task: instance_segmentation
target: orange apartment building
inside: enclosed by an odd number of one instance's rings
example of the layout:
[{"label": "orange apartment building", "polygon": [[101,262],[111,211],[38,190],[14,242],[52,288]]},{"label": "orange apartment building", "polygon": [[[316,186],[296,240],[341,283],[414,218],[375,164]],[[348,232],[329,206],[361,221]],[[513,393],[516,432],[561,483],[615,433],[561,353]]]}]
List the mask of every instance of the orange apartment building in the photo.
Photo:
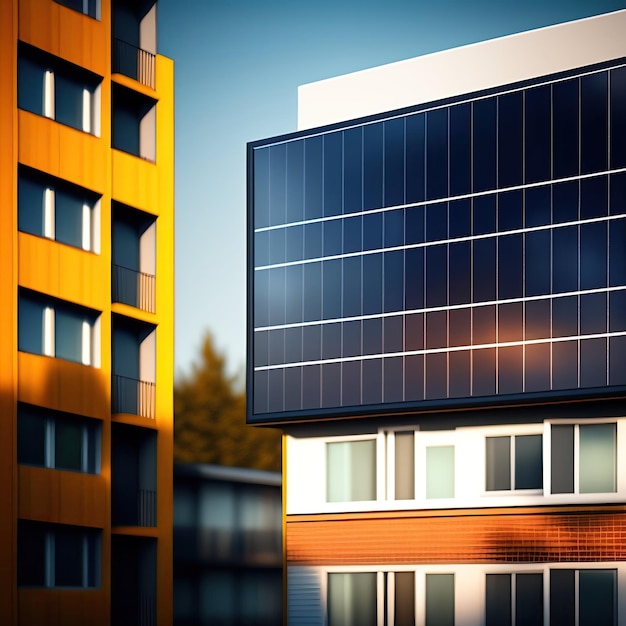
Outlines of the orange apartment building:
[{"label": "orange apartment building", "polygon": [[284,431],[283,492],[286,587],[285,622],[292,626],[493,626],[612,626],[626,624],[626,27],[624,10],[411,59],[299,87],[299,132],[254,142],[248,145],[248,424],[280,426]]},{"label": "orange apartment building", "polygon": [[164,625],[172,623],[173,252],[173,62],[156,53],[156,0],[0,0],[0,389],[0,623],[7,626]]}]

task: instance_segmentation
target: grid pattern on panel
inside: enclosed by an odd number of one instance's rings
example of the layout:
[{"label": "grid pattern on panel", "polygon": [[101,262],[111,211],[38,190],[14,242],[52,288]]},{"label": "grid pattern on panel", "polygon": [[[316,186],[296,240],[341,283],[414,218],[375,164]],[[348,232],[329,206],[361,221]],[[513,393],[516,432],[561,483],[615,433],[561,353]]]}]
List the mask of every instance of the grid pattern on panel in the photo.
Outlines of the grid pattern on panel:
[{"label": "grid pattern on panel", "polygon": [[616,66],[427,110],[254,147],[253,389],[255,414],[592,388],[626,384],[626,249],[626,143],[626,66]]}]

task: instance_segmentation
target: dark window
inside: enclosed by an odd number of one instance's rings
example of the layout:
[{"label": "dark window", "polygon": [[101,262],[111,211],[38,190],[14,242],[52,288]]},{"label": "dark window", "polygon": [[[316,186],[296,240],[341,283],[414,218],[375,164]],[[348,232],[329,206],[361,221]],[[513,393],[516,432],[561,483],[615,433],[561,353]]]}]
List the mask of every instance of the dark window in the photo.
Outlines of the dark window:
[{"label": "dark window", "polygon": [[426,114],[427,126],[427,155],[426,160],[427,182],[427,199],[434,199],[444,197],[448,194],[448,110],[444,108],[431,111]]},{"label": "dark window", "polygon": [[521,184],[522,179],[523,161],[522,163],[523,151],[522,143],[523,137],[523,92],[515,92],[498,97],[498,186],[502,188]]},{"label": "dark window", "polygon": [[405,196],[404,189],[405,156],[404,119],[400,118],[384,122],[384,206],[391,206],[402,204]]},{"label": "dark window", "polygon": [[377,123],[364,126],[363,133],[363,176],[364,198],[364,210],[383,207],[383,123]]},{"label": "dark window", "polygon": [[449,158],[450,180],[450,195],[454,196],[469,193],[471,189],[471,103],[451,107],[449,119],[450,129],[450,153]]},{"label": "dark window", "polygon": [[530,183],[550,179],[551,131],[551,89],[549,85],[528,89],[525,93],[525,182]]},{"label": "dark window", "polygon": [[473,191],[477,192],[495,188],[496,178],[496,97],[473,102]]},{"label": "dark window", "polygon": [[362,211],[363,205],[362,198],[363,194],[362,167],[362,128],[358,127],[344,131],[343,171],[344,173],[343,183],[344,201],[344,213],[350,213]]},{"label": "dark window", "polygon": [[553,87],[553,178],[562,178],[577,175],[579,171],[579,154],[578,150],[579,124],[579,78],[555,83]]},{"label": "dark window", "polygon": [[340,215],[342,212],[342,165],[343,157],[342,152],[343,148],[341,131],[324,135],[324,154],[323,159],[324,181],[323,187],[324,201],[324,208],[323,212],[324,216],[329,216]]},{"label": "dark window", "polygon": [[608,152],[608,124],[607,71],[584,76],[580,79],[581,87],[581,174],[605,170],[607,166]]}]

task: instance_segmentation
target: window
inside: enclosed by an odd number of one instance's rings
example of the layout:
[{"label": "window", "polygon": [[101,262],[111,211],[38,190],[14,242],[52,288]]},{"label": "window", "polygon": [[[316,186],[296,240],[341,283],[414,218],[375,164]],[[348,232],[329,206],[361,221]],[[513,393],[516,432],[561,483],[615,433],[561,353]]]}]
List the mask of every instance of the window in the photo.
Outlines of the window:
[{"label": "window", "polygon": [[432,446],[426,448],[426,499],[451,498],[455,497],[455,467],[454,446]]},{"label": "window", "polygon": [[22,109],[52,119],[76,129],[98,136],[100,135],[100,77],[83,69],[24,45],[20,49],[18,64],[18,106]]},{"label": "window", "polygon": [[525,435],[486,437],[486,491],[501,491],[531,489],[541,489],[543,472],[542,465],[542,434]]},{"label": "window", "polygon": [[47,238],[88,251],[99,253],[100,249],[99,218],[100,205],[98,196],[86,190],[40,174],[26,168],[21,168],[18,183],[18,223],[20,231]]},{"label": "window", "polygon": [[152,99],[129,89],[123,87],[117,84],[112,84],[112,147],[152,162],[156,161],[156,102]]},{"label": "window", "polygon": [[357,573],[328,573],[328,602],[329,626],[377,626],[377,574],[373,572],[359,572]]},{"label": "window", "polygon": [[100,19],[100,0],[55,0],[57,3],[95,19]]},{"label": "window", "polygon": [[374,439],[326,443],[327,497],[327,502],[370,501],[376,499],[376,443]]},{"label": "window", "polygon": [[58,358],[93,366],[99,366],[99,315],[92,310],[42,296],[23,289],[19,296],[18,337],[18,350]]},{"label": "window", "polygon": [[100,470],[100,425],[94,420],[41,410],[21,404],[18,410],[18,463],[48,468],[98,474]]},{"label": "window", "polygon": [[529,573],[501,574],[486,574],[486,626],[533,626],[543,623],[543,573]]},{"label": "window", "polygon": [[100,531],[96,530],[73,526],[50,524],[20,520],[18,524],[18,583],[19,587],[72,588],[94,588],[100,585]]},{"label": "window", "polygon": [[617,432],[615,423],[593,424],[552,424],[551,429],[551,490],[552,494],[567,493],[613,493],[617,491]]}]

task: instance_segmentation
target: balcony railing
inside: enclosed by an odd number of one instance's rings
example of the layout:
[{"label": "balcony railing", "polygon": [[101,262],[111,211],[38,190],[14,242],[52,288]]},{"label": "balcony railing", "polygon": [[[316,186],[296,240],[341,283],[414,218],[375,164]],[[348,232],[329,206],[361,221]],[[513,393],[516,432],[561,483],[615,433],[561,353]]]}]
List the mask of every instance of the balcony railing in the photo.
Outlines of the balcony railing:
[{"label": "balcony railing", "polygon": [[121,73],[153,89],[155,88],[155,61],[156,55],[126,42],[116,38],[113,43],[113,57],[112,62],[113,68],[113,72]]},{"label": "balcony railing", "polygon": [[121,265],[112,264],[112,301],[127,304],[151,313],[155,313],[156,276],[130,269]]},{"label": "balcony railing", "polygon": [[144,527],[156,527],[156,491],[141,489],[138,492],[138,525]]},{"label": "balcony railing", "polygon": [[113,413],[125,413],[132,414],[151,419],[155,419],[155,383],[139,380],[117,375],[112,375],[112,409]]}]

